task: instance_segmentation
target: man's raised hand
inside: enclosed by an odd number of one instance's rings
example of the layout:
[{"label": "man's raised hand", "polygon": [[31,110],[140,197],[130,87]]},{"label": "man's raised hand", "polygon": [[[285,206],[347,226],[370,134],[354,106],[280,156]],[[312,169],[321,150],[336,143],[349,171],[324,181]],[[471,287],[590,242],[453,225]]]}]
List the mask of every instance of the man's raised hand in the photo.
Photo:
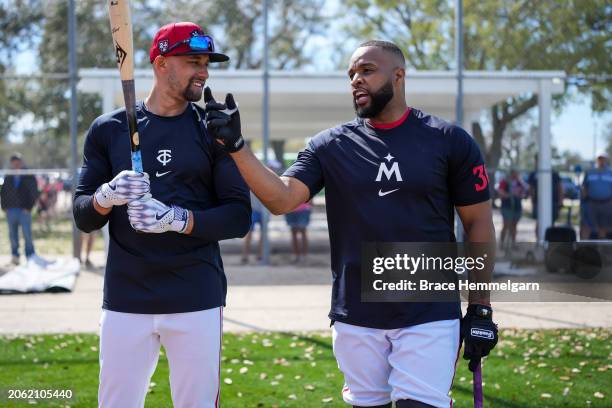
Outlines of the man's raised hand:
[{"label": "man's raised hand", "polygon": [[245,145],[241,130],[240,115],[232,94],[228,93],[225,99],[225,104],[221,104],[215,100],[209,87],[206,87],[204,93],[206,116],[205,118],[207,131],[217,140],[222,143],[226,151],[231,153],[239,151]]}]

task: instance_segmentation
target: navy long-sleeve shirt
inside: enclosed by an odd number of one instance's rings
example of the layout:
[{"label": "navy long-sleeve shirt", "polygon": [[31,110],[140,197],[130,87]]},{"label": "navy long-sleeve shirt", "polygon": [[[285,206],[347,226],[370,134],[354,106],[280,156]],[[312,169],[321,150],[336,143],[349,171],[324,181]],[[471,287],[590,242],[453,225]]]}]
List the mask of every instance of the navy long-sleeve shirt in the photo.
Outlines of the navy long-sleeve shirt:
[{"label": "navy long-sleeve shirt", "polygon": [[174,204],[193,211],[194,225],[191,234],[186,235],[170,232],[160,234],[138,233],[129,224],[126,206],[114,207],[108,215],[101,215],[93,208],[93,194],[100,185],[109,181],[120,172],[131,168],[130,147],[125,110],[121,109],[101,116],[94,121],[87,134],[84,149],[84,161],[75,196],[73,211],[77,227],[86,232],[100,228],[109,222],[110,242],[105,278],[103,307],[109,310],[131,313],[181,313],[207,309],[224,305],[227,286],[218,241],[245,235],[250,227],[251,209],[248,189],[234,162],[206,132],[190,105],[181,115],[170,117],[158,116],[146,110],[141,101],[137,105],[138,125],[144,170],[150,175],[152,196],[168,205]]}]

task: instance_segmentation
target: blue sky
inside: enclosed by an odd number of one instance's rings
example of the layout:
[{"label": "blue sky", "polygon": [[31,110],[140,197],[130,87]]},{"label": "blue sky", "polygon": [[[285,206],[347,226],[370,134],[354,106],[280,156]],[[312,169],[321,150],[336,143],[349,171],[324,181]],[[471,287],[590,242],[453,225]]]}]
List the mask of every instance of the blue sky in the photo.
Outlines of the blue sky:
[{"label": "blue sky", "polygon": [[612,113],[608,112],[602,116],[598,116],[594,117],[590,108],[590,100],[584,97],[581,102],[575,102],[567,106],[560,115],[553,116],[552,123],[553,144],[561,150],[567,150],[579,152],[584,159],[591,159],[598,150],[604,149],[607,144],[605,137],[605,132],[610,130],[606,127],[612,123]]}]

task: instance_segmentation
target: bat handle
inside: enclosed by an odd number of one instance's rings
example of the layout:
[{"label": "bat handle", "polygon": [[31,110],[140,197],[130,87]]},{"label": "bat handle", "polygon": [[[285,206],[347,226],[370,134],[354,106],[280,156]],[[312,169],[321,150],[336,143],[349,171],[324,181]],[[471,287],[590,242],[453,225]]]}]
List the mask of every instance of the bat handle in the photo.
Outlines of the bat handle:
[{"label": "bat handle", "polygon": [[483,398],[482,375],[481,364],[479,360],[473,373],[473,392],[474,408],[483,408]]},{"label": "bat handle", "polygon": [[132,170],[138,172],[143,172],[143,168],[142,161],[141,152],[142,151],[139,150],[132,152],[131,156],[132,166]]}]

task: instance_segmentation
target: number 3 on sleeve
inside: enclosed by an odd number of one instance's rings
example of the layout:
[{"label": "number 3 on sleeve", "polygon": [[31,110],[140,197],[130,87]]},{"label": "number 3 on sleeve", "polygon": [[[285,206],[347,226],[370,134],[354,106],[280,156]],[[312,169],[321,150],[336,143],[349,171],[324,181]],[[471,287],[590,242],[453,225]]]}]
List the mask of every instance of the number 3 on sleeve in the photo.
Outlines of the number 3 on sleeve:
[{"label": "number 3 on sleeve", "polygon": [[479,183],[474,185],[476,191],[479,192],[484,190],[488,185],[488,176],[485,169],[484,164],[482,164],[473,168],[473,174],[477,176],[481,181],[480,185]]}]

